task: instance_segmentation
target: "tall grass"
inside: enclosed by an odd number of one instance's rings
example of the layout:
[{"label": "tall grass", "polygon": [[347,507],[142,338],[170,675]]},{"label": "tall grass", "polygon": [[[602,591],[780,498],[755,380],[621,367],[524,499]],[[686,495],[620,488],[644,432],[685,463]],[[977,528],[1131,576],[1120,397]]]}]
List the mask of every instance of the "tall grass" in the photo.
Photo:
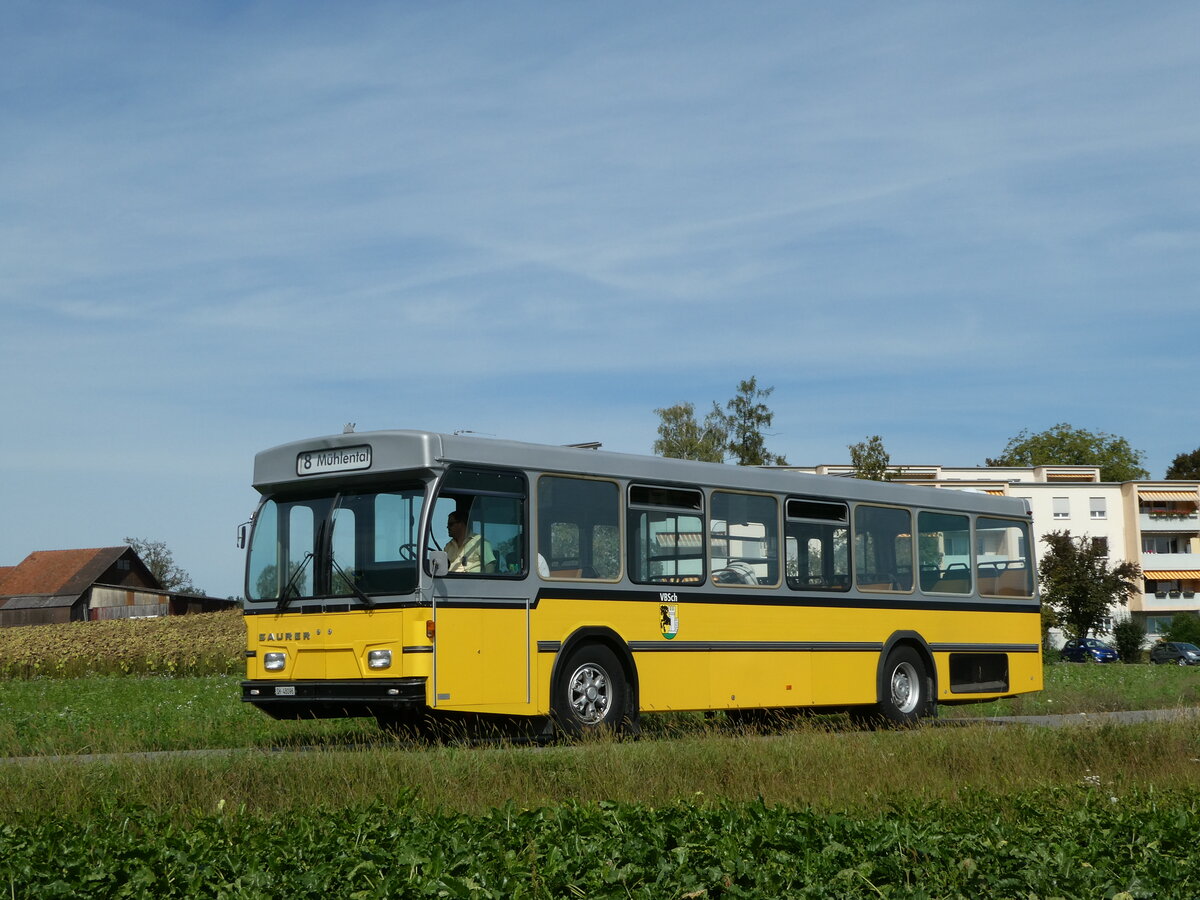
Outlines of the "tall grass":
[{"label": "tall grass", "polygon": [[626,742],[599,740],[550,747],[405,745],[380,742],[297,753],[234,751],[157,756],[128,755],[90,760],[58,757],[0,764],[0,822],[88,815],[115,805],[197,817],[223,808],[272,815],[322,808],[356,808],[376,802],[395,804],[410,798],[426,809],[478,813],[509,802],[528,809],[573,800],[651,804],[753,801],[859,811],[915,801],[957,802],[975,791],[1005,794],[1050,788],[1070,788],[1117,800],[1133,791],[1159,789],[1195,790],[1200,784],[1200,718],[1187,718],[1177,723],[1064,729],[972,727],[878,732],[841,732],[809,726],[770,736],[724,733],[669,740]]},{"label": "tall grass", "polygon": [[1055,662],[1045,666],[1044,673],[1045,689],[1040,692],[1020,695],[1010,699],[981,704],[940,707],[943,717],[971,717],[1005,715],[1038,715],[1200,707],[1200,667],[1109,664],[1105,665]]}]

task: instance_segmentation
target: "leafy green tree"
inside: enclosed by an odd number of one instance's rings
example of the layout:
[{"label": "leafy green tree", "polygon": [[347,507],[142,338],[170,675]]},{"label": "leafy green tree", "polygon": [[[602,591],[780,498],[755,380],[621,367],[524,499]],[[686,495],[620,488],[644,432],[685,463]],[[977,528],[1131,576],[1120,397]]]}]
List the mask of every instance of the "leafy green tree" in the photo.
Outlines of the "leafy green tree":
[{"label": "leafy green tree", "polygon": [[190,575],[175,562],[172,554],[165,542],[139,538],[126,537],[123,542],[131,547],[166,591],[191,594],[204,593],[194,585]]},{"label": "leafy green tree", "polygon": [[1112,631],[1114,642],[1123,662],[1128,663],[1136,663],[1141,661],[1142,655],[1142,647],[1146,634],[1145,628],[1140,621],[1130,617],[1122,620],[1115,625]]},{"label": "leafy green tree", "polygon": [[1101,481],[1118,482],[1146,479],[1150,476],[1143,466],[1144,453],[1131,447],[1125,438],[1106,433],[1074,428],[1067,423],[1060,423],[1044,431],[1032,435],[1025,429],[1011,439],[998,458],[985,460],[988,466],[1007,467],[1022,467],[1044,465],[1095,465],[1100,467]]},{"label": "leafy green tree", "polygon": [[1169,627],[1161,636],[1163,640],[1168,641],[1191,643],[1200,646],[1200,616],[1195,613],[1179,613],[1172,617]]},{"label": "leafy green tree", "polygon": [[855,477],[862,479],[881,481],[892,480],[889,472],[890,456],[884,446],[882,439],[879,435],[873,435],[865,440],[848,446],[850,454],[851,463],[855,471]]},{"label": "leafy green tree", "polygon": [[773,392],[774,388],[759,388],[755,377],[740,382],[736,394],[723,408],[715,402],[702,424],[696,420],[694,404],[686,403],[654,410],[660,419],[657,438],[652,451],[659,456],[723,463],[728,456],[743,466],[786,465],[786,458],[766,450],[764,430],[772,425],[774,414],[763,401]]},{"label": "leafy green tree", "polygon": [[1042,556],[1039,566],[1043,604],[1052,608],[1070,639],[1082,639],[1095,631],[1115,604],[1126,605],[1129,595],[1142,590],[1141,569],[1136,563],[1124,562],[1111,566],[1107,558],[1107,548],[1104,543],[1087,536],[1072,537],[1069,531],[1056,531],[1043,536],[1048,549]]},{"label": "leafy green tree", "polygon": [[727,438],[723,419],[713,423],[711,414],[702,425],[696,421],[694,404],[682,403],[671,407],[656,409],[655,413],[659,416],[658,437],[653,446],[653,453],[663,457],[714,462],[724,462],[724,446]]},{"label": "leafy green tree", "polygon": [[1166,471],[1165,476],[1166,480],[1200,480],[1200,447],[1190,453],[1182,453],[1176,456]]}]

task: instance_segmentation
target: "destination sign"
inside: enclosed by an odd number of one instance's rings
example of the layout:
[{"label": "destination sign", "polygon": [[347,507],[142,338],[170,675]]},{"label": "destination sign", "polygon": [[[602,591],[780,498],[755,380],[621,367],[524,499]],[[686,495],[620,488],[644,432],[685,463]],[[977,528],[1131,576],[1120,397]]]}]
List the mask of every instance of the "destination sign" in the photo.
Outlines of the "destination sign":
[{"label": "destination sign", "polygon": [[368,469],[372,463],[372,449],[369,444],[351,447],[309,451],[298,454],[296,470],[298,476],[303,476]]}]

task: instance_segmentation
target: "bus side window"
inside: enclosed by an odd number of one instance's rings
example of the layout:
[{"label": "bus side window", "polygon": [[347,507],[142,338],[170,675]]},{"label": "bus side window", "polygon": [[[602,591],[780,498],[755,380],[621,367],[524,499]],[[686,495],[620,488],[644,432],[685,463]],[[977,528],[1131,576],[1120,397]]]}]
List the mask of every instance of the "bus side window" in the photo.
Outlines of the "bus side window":
[{"label": "bus side window", "polygon": [[1028,526],[1025,522],[991,518],[980,516],[976,522],[976,568],[979,592],[983,596],[1006,597],[1033,597],[1033,568],[1030,564]]},{"label": "bus side window", "polygon": [[906,509],[858,504],[854,511],[854,552],[856,584],[860,590],[907,592],[913,589],[913,536],[911,512]]},{"label": "bus side window", "polygon": [[429,550],[440,548],[449,553],[449,577],[460,576],[523,577],[528,570],[528,558],[525,534],[526,481],[523,474],[516,472],[455,468],[446,475],[435,503],[431,525]]},{"label": "bus side window", "polygon": [[619,580],[621,573],[619,534],[620,492],[617,483],[584,478],[546,475],[538,480],[538,537],[539,569],[545,559],[543,576],[552,579],[584,579],[610,581]]},{"label": "bus side window", "polygon": [[662,486],[632,485],[629,490],[628,527],[628,556],[631,581],[652,584],[702,584],[705,577],[703,515],[703,495],[699,490]]},{"label": "bus side window", "polygon": [[773,586],[779,584],[778,504],[774,497],[714,491],[711,498],[710,551],[711,580],[714,584],[728,586]]},{"label": "bus side window", "polygon": [[786,505],[786,569],[788,587],[794,590],[828,590],[847,591],[850,586],[850,558],[849,515],[846,503],[814,499],[790,498]]},{"label": "bus side window", "polygon": [[970,593],[972,589],[970,533],[969,518],[964,515],[925,511],[918,513],[919,541],[920,582],[922,591],[929,593]]}]

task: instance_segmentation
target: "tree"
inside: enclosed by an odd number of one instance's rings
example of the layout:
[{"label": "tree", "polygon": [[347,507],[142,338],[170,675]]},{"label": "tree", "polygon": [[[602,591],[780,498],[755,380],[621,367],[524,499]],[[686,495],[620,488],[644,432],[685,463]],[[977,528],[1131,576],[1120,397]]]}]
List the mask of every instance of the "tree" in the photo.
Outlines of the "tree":
[{"label": "tree", "polygon": [[653,446],[653,453],[667,457],[723,463],[728,455],[744,466],[787,465],[785,458],[766,450],[763,430],[771,425],[774,415],[763,400],[773,392],[773,388],[758,388],[755,376],[740,382],[735,396],[723,408],[715,402],[702,424],[696,421],[694,404],[686,403],[654,410],[660,419],[657,438]]},{"label": "tree", "polygon": [[1126,605],[1129,595],[1142,590],[1140,567],[1136,563],[1122,562],[1111,568],[1107,556],[1107,544],[1085,536],[1073,538],[1069,531],[1056,531],[1043,536],[1048,549],[1039,563],[1043,604],[1052,607],[1070,639],[1083,639],[1096,630],[1114,604]]},{"label": "tree", "polygon": [[727,404],[723,412],[715,402],[706,422],[722,423],[726,434],[725,451],[744,466],[787,465],[785,458],[766,450],[763,430],[773,423],[773,412],[763,402],[773,391],[774,387],[758,388],[755,376],[739,383],[737,393]]},{"label": "tree", "polygon": [[164,590],[181,593],[202,594],[201,590],[195,587],[189,574],[174,562],[172,553],[164,542],[140,538],[125,537],[123,542],[131,547],[159,582]]},{"label": "tree", "polygon": [[702,426],[696,422],[694,404],[682,403],[674,406],[654,410],[660,418],[658,429],[659,438],[653,444],[653,452],[657,455],[670,458],[687,459],[721,463],[724,458],[724,446],[726,441],[723,420],[718,424],[711,421],[711,414]]},{"label": "tree", "polygon": [[1100,467],[1101,480],[1107,482],[1120,482],[1147,479],[1150,473],[1142,466],[1144,453],[1131,447],[1125,438],[1100,432],[1077,429],[1066,423],[1060,423],[1044,431],[1032,435],[1024,429],[1010,440],[999,457],[986,460],[986,465],[995,467],[1054,465],[1095,465]]},{"label": "tree", "polygon": [[1142,657],[1142,647],[1146,634],[1145,629],[1141,622],[1131,617],[1127,617],[1116,624],[1112,630],[1114,642],[1123,662],[1128,663],[1140,662]]},{"label": "tree", "polygon": [[1165,474],[1165,480],[1200,480],[1200,447],[1190,453],[1181,453],[1175,457]]},{"label": "tree", "polygon": [[884,447],[882,439],[879,435],[874,435],[861,442],[847,446],[856,478],[880,481],[890,480],[889,466],[890,462],[890,456]]}]

